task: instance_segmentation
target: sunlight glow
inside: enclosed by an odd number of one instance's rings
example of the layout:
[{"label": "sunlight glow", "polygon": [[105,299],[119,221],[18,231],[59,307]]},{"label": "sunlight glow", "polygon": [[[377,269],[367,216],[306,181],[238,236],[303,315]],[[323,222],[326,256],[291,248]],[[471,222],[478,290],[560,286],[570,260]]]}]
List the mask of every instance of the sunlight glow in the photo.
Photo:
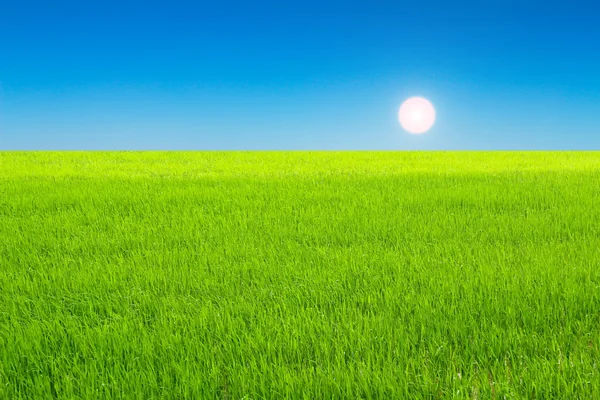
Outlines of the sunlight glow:
[{"label": "sunlight glow", "polygon": [[402,104],[399,111],[399,121],[403,129],[412,134],[421,134],[427,132],[434,124],[436,115],[433,105],[426,99],[422,97],[411,97]]}]

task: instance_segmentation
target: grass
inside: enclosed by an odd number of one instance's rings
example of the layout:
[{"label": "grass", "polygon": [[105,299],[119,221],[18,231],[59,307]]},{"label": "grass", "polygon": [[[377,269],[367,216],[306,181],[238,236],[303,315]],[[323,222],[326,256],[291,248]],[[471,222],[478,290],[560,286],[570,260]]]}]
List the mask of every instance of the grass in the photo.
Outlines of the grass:
[{"label": "grass", "polygon": [[0,399],[102,398],[343,399],[443,398],[476,399],[600,399],[600,163],[600,152],[585,152],[0,152]]}]

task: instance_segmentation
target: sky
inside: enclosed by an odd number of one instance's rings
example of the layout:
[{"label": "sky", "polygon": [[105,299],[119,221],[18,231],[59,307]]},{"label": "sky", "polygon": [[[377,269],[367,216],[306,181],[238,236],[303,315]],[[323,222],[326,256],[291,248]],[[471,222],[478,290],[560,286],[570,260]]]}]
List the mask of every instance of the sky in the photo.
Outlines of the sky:
[{"label": "sky", "polygon": [[[483,0],[475,1],[262,1],[223,1],[169,2],[0,0],[0,150],[363,150],[490,150],[600,149],[600,3],[592,1]],[[398,108],[410,96],[426,96],[436,107],[437,120],[433,128],[424,135],[409,135],[398,123]]]}]

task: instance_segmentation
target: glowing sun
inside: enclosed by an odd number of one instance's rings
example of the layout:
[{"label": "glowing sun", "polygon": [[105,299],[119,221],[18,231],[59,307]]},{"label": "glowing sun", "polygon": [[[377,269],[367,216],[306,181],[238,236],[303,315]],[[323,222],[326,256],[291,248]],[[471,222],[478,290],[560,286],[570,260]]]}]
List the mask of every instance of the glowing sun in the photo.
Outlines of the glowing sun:
[{"label": "glowing sun", "polygon": [[402,104],[399,110],[399,122],[406,131],[412,134],[421,134],[427,132],[434,124],[436,116],[434,107],[428,100],[422,97],[411,97]]}]

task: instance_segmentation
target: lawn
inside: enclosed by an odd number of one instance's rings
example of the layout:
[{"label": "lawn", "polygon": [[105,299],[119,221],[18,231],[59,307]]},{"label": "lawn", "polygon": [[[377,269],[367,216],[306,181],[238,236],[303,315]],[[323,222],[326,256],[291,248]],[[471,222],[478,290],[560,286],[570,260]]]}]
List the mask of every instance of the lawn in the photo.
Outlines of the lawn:
[{"label": "lawn", "polygon": [[273,399],[419,399],[442,398],[475,399],[600,399],[600,152],[0,152],[0,399],[156,399]]}]

